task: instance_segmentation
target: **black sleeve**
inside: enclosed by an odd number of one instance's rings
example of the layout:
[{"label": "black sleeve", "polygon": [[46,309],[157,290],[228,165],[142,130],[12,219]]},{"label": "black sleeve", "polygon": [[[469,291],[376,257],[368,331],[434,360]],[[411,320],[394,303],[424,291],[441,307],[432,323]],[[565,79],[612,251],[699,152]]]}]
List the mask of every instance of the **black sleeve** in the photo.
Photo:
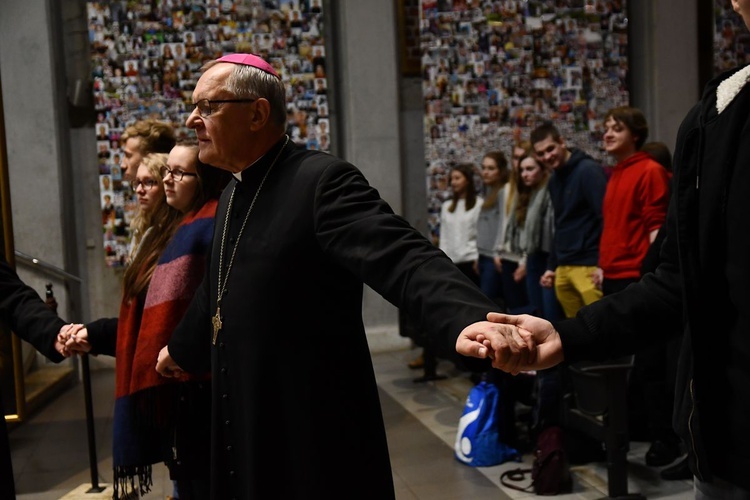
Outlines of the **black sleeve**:
[{"label": "black sleeve", "polygon": [[56,337],[65,322],[54,313],[39,296],[36,291],[22,282],[14,270],[4,260],[0,260],[0,316],[20,338],[30,343],[41,353],[54,362],[59,362],[65,358],[57,352],[55,348]]},{"label": "black sleeve", "polygon": [[186,313],[172,334],[168,346],[170,355],[180,368],[190,373],[199,373],[211,371],[211,351],[210,346],[212,329],[211,324],[211,315],[209,311],[209,283],[208,274],[209,270],[207,265],[206,274],[201,284],[197,290]]},{"label": "black sleeve", "polygon": [[115,357],[116,350],[118,318],[103,318],[87,324],[88,340],[92,348],[91,354],[103,354]]},{"label": "black sleeve", "polygon": [[[488,312],[497,311],[497,305],[485,296],[453,263],[446,255],[432,244],[402,218],[394,214],[391,208],[367,182],[362,174],[350,164],[339,162],[328,167],[322,175],[317,188],[314,212],[317,237],[322,249],[395,306],[401,308],[422,330],[435,337],[439,353],[456,359],[455,342],[460,332],[471,323],[485,320]],[[482,369],[490,365],[483,360],[467,359],[463,361],[473,369]]]}]

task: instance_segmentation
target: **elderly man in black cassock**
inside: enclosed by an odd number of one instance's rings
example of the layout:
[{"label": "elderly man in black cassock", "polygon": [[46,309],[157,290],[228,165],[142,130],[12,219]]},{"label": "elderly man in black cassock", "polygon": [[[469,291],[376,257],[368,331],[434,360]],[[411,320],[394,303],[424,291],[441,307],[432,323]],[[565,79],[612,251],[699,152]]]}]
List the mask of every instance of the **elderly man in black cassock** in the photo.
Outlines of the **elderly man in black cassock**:
[{"label": "elderly man in black cassock", "polygon": [[361,316],[363,281],[399,307],[452,351],[458,336],[514,328],[483,321],[496,307],[448,259],[391,209],[354,166],[334,156],[296,147],[286,134],[286,89],[271,65],[251,54],[232,54],[206,64],[193,94],[194,109],[186,122],[197,133],[201,161],[232,172],[235,177],[221,197],[208,273],[190,308],[159,357],[157,370],[168,377],[211,368],[213,379],[212,458],[212,499],[282,498],[287,499],[328,498],[386,499],[395,497],[386,439],[373,369]]}]

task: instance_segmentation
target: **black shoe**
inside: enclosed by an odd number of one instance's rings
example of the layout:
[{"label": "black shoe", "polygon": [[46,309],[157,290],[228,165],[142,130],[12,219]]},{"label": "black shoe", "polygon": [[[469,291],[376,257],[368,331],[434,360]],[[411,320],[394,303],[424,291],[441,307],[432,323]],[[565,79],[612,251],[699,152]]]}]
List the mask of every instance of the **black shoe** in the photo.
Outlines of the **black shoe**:
[{"label": "black shoe", "polygon": [[689,467],[687,458],[684,459],[671,466],[660,471],[660,477],[664,480],[685,480],[693,478],[693,474]]},{"label": "black shoe", "polygon": [[671,444],[660,440],[656,440],[651,445],[645,456],[645,460],[646,464],[653,467],[664,466],[671,463],[681,455],[679,448],[676,444]]}]

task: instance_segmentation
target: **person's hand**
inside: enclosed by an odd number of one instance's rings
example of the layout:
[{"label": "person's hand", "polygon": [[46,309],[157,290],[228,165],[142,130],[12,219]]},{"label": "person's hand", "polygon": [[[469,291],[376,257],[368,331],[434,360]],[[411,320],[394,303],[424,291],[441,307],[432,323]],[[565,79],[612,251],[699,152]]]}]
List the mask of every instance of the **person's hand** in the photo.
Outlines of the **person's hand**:
[{"label": "person's hand", "polygon": [[547,269],[540,279],[540,285],[545,288],[553,288],[555,280],[555,272]]},{"label": "person's hand", "polygon": [[466,327],[460,334],[456,343],[456,351],[465,356],[474,357],[482,359],[490,358],[494,367],[504,367],[505,371],[516,374],[523,370],[516,367],[533,363],[536,355],[536,347],[531,335],[511,325],[498,322],[483,321],[474,323]]},{"label": "person's hand", "polygon": [[516,283],[520,283],[525,279],[526,275],[526,266],[524,265],[519,265],[515,271],[514,270],[513,278]]},{"label": "person's hand", "polygon": [[71,352],[66,345],[69,339],[82,329],[84,329],[84,325],[71,323],[62,326],[57,335],[56,338],[54,347],[58,353],[65,357],[69,357],[75,353]]},{"label": "person's hand", "polygon": [[159,353],[156,366],[156,371],[165,378],[178,378],[182,376],[184,372],[171,357],[168,350],[168,346],[164,346]]},{"label": "person's hand", "polygon": [[499,274],[500,273],[502,272],[502,262],[501,257],[497,256],[494,257],[494,262],[495,268]]},{"label": "person's hand", "polygon": [[600,290],[602,289],[603,279],[603,271],[602,269],[597,267],[595,271],[592,273],[591,277],[592,281],[596,288]]},{"label": "person's hand", "polygon": [[472,264],[472,268],[474,273],[478,275],[479,275],[479,271],[478,260],[474,260]]},{"label": "person's hand", "polygon": [[71,355],[88,353],[91,349],[91,345],[88,341],[88,333],[86,328],[80,324],[81,328],[69,335],[68,339],[65,343],[65,348]]},{"label": "person's hand", "polygon": [[515,374],[519,371],[537,370],[549,368],[563,361],[564,357],[561,338],[550,322],[540,318],[528,315],[520,315],[516,316],[497,313],[489,313],[487,317],[488,321],[517,327],[522,336],[531,335],[530,342],[535,345],[535,356],[529,359],[528,364],[522,357],[517,362],[498,356],[497,352],[504,353],[508,349],[495,337],[484,338],[480,335],[477,339],[487,348],[495,353],[492,365],[496,368]]}]

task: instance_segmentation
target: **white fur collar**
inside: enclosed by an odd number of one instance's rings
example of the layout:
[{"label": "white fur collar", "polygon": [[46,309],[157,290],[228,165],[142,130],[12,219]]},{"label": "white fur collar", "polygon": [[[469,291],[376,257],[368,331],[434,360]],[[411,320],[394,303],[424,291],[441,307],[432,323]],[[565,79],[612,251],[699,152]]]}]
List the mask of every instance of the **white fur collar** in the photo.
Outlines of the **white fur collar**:
[{"label": "white fur collar", "polygon": [[719,114],[726,108],[750,80],[750,65],[738,71],[722,82],[717,89],[717,110]]}]

